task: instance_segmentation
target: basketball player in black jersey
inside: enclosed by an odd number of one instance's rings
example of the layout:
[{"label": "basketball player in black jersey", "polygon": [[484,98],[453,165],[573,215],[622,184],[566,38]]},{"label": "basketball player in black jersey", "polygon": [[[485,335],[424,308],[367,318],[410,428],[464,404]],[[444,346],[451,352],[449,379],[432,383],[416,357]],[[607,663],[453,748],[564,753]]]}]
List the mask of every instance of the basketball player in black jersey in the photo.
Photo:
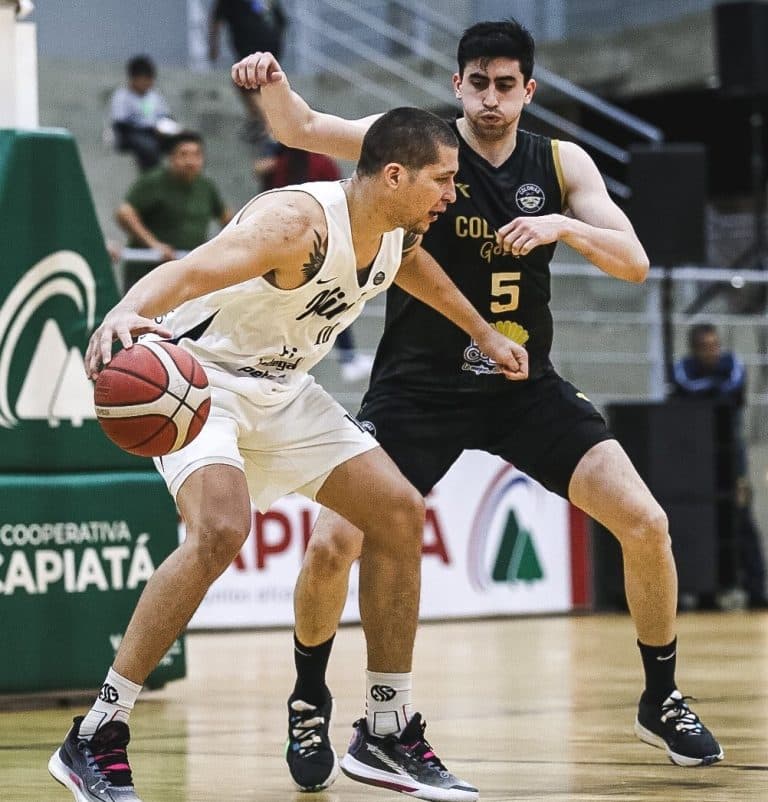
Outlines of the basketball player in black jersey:
[{"label": "basketball player in black jersey", "polygon": [[[640,699],[635,732],[643,741],[665,749],[674,763],[685,766],[707,765],[723,758],[719,744],[688,706],[675,681],[677,581],[666,516],[589,400],[556,373],[549,359],[552,336],[549,264],[558,240],[566,243],[603,271],[624,281],[643,282],[648,268],[647,257],[624,213],[612,202],[594,162],[579,146],[528,133],[518,128],[521,112],[534,95],[533,39],[516,21],[478,23],[466,31],[458,46],[458,71],[452,85],[464,111],[454,124],[460,143],[456,201],[424,237],[424,245],[489,322],[529,349],[530,380],[514,385],[505,382],[494,364],[461,331],[395,286],[388,291],[385,329],[358,419],[373,432],[410,482],[426,495],[465,449],[480,449],[501,456],[602,523],[618,538],[623,551],[626,592],[645,672],[645,688]],[[327,741],[327,722],[313,718],[329,698],[324,672],[345,598],[349,566],[359,553],[361,534],[337,516],[323,510],[311,539],[295,594],[297,683],[288,705],[298,699],[310,706],[303,719],[290,713],[288,762],[293,778],[302,786],[324,769],[322,752],[300,748],[307,732]],[[289,145],[350,159],[357,157],[363,134],[375,117],[353,121],[315,112],[290,88],[286,76],[270,53],[256,53],[232,67],[233,79],[242,86],[262,88],[263,104],[277,138]],[[347,774],[364,782],[386,785],[387,770],[364,746],[400,742],[411,711],[410,674],[368,676],[367,718],[355,724],[356,734],[341,765]]]}]

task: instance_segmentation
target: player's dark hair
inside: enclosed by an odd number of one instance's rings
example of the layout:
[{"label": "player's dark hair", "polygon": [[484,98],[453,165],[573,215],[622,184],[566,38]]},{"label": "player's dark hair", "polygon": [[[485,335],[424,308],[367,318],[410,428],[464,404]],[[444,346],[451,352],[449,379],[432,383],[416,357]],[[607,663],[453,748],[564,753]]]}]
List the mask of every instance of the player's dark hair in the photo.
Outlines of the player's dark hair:
[{"label": "player's dark hair", "polygon": [[707,322],[703,322],[690,327],[688,331],[688,345],[690,350],[693,350],[699,343],[702,337],[712,334],[717,334],[717,329],[714,324]]},{"label": "player's dark hair", "polygon": [[401,107],[389,111],[376,120],[367,131],[362,143],[361,153],[357,166],[357,173],[361,176],[370,176],[375,174],[388,163],[399,163],[410,171],[417,171],[429,165],[437,163],[439,159],[439,145],[458,148],[458,141],[453,131],[446,122],[430,112],[412,107]]},{"label": "player's dark hair", "polygon": [[507,58],[518,61],[526,84],[533,75],[535,43],[531,34],[518,20],[510,19],[501,21],[487,21],[478,23],[465,30],[458,44],[457,58],[459,75],[463,76],[465,67],[468,62],[479,59],[488,60],[495,58]]},{"label": "player's dark hair", "polygon": [[129,78],[146,77],[155,78],[157,70],[155,64],[149,56],[143,55],[138,55],[133,57],[127,62],[126,71]]}]

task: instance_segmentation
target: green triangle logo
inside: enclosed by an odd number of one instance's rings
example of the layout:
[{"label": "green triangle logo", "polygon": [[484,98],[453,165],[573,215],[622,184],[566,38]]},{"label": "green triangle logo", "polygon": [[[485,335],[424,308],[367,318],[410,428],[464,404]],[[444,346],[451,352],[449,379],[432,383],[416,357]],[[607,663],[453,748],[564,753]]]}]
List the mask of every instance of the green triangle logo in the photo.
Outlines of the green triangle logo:
[{"label": "green triangle logo", "polygon": [[515,582],[520,581],[533,582],[543,579],[544,575],[536,550],[534,541],[529,531],[520,527],[514,510],[510,510],[502,535],[498,551],[491,575],[494,582]]}]

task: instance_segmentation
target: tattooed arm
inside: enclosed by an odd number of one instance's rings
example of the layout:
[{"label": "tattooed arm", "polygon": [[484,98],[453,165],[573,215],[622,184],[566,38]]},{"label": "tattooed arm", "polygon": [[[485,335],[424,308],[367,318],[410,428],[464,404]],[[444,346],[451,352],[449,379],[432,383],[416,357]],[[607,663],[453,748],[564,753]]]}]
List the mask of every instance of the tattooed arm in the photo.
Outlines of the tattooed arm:
[{"label": "tattooed arm", "polygon": [[302,273],[306,282],[309,282],[313,277],[319,273],[323,265],[327,251],[328,240],[326,231],[324,236],[318,229],[313,229],[314,237],[312,249],[302,267]]},{"label": "tattooed arm", "polygon": [[156,268],[134,285],[124,297],[106,316],[103,323],[94,333],[89,344],[86,363],[90,375],[95,376],[100,365],[110,362],[112,340],[118,339],[128,348],[135,334],[151,331],[168,336],[153,320],[186,301],[262,275],[281,289],[292,289],[303,284],[321,268],[327,248],[327,226],[321,206],[308,194],[300,192],[276,192],[257,198],[245,211],[238,222],[180,259],[167,262]]}]

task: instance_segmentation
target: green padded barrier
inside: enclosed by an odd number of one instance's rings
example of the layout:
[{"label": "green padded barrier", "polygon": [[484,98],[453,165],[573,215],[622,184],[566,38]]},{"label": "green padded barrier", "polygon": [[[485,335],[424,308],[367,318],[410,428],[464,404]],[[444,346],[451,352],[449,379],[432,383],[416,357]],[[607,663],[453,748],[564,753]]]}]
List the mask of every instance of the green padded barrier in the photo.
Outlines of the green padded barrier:
[{"label": "green padded barrier", "polygon": [[91,328],[117,300],[117,291],[109,259],[74,140],[67,131],[56,129],[23,131],[0,129],[0,472],[46,472],[130,468],[146,470],[147,462],[119,450],[105,438],[94,417],[91,385],[83,371],[83,356]]},{"label": "green padded barrier", "polygon": [[[176,510],[159,475],[149,472],[88,473],[52,476],[0,475],[0,694],[52,690],[97,688],[102,682],[136,603],[151,573],[179,543]],[[185,674],[184,646],[183,639],[178,640],[149,679],[148,686],[156,687]]]}]

